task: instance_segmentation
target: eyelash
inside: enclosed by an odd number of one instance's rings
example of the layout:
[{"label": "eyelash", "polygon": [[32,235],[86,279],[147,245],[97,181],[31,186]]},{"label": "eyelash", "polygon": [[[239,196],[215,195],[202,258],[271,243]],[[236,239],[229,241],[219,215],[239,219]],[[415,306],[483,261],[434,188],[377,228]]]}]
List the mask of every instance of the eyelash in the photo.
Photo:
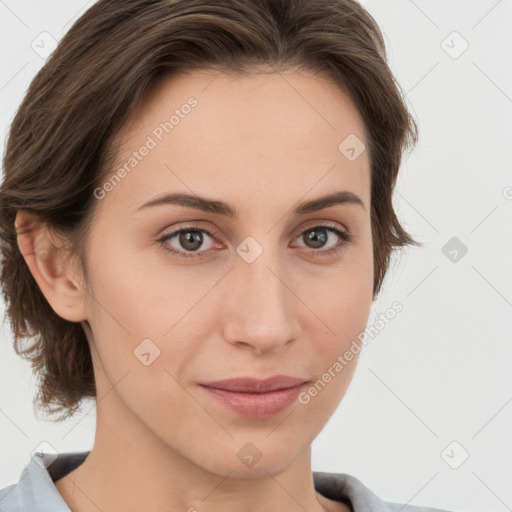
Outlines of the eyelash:
[{"label": "eyelash", "polygon": [[[341,243],[332,248],[325,250],[310,250],[317,256],[330,256],[336,254],[352,243],[353,237],[349,232],[340,230],[336,225],[327,223],[325,224],[321,224],[310,227],[298,234],[298,236],[302,235],[308,231],[312,231],[317,228],[324,228],[336,234],[341,239]],[[216,238],[208,230],[192,225],[188,225],[182,227],[179,229],[172,232],[157,240],[158,244],[167,252],[177,256],[187,258],[187,257],[200,258],[205,257],[207,251],[195,252],[184,252],[175,250],[166,243],[170,239],[180,233],[190,231],[198,231],[204,233],[213,238]]]}]

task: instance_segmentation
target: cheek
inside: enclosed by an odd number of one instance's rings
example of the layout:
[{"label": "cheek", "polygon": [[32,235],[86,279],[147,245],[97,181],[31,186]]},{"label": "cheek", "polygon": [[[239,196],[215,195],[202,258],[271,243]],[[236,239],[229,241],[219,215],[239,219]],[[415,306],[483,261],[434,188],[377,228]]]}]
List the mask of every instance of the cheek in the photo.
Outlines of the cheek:
[{"label": "cheek", "polygon": [[[326,333],[322,338],[314,337],[316,348],[316,357],[321,360],[322,369],[331,367],[338,358],[349,352],[348,357],[343,364],[349,366],[355,366],[361,349],[360,345],[361,335],[365,330],[371,307],[371,298],[368,292],[352,293],[338,292],[337,300],[331,302],[328,306],[322,319],[327,326]],[[353,368],[345,368],[344,374],[348,373],[347,369],[353,372]]]},{"label": "cheek", "polygon": [[324,398],[338,396],[348,385],[355,370],[361,349],[361,335],[366,328],[372,304],[373,278],[371,255],[370,258],[360,258],[357,264],[348,265],[338,272],[333,272],[329,279],[323,279],[321,288],[314,294],[309,290],[307,297],[309,306],[321,320],[316,326],[321,328],[321,334],[310,333],[309,337],[314,340],[315,352],[314,356],[318,362],[317,374],[321,375],[329,371],[331,376],[325,375],[325,381],[332,379],[333,384],[329,385],[332,393],[327,393]]},{"label": "cheek", "polygon": [[311,301],[315,300],[315,307],[319,315],[325,322],[330,329],[331,334],[339,338],[343,339],[359,330],[364,330],[370,311],[372,303],[373,281],[373,261],[371,256],[363,256],[352,264],[344,264],[338,271],[334,270],[327,279],[322,279],[321,287],[317,287],[317,292],[312,295],[313,285],[306,296]]}]

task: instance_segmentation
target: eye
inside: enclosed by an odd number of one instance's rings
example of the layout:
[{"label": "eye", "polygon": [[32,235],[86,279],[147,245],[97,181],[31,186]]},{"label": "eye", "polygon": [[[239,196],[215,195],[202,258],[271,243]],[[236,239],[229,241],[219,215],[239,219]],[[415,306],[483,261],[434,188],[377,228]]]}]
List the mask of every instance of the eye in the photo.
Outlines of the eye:
[{"label": "eye", "polygon": [[[335,243],[326,249],[313,251],[314,256],[327,256],[335,254],[343,249],[344,247],[352,242],[352,235],[347,231],[341,230],[334,224],[322,224],[307,229],[298,236],[307,242],[310,248],[312,247],[316,249],[324,247],[329,238],[338,238],[339,242],[334,241]],[[335,234],[335,237],[329,237],[330,234]]]},{"label": "eye", "polygon": [[[208,231],[202,228],[195,226],[184,226],[179,229],[169,234],[158,240],[163,249],[172,254],[182,257],[192,257],[199,258],[204,256],[204,251],[195,254],[202,246],[205,234],[209,237],[213,238],[212,234]],[[172,247],[169,243],[174,238],[184,250],[178,250]]]},{"label": "eye", "polygon": [[[187,257],[200,258],[205,257],[208,251],[208,247],[203,247],[205,235],[213,239],[215,238],[208,230],[192,225],[187,226],[183,226],[158,240],[159,245],[167,252],[180,257]],[[335,224],[321,224],[302,231],[296,239],[301,237],[309,244],[314,256],[329,256],[341,251],[344,247],[352,242],[352,235],[347,231],[340,230]],[[327,249],[320,250],[327,242],[333,233],[340,241]],[[177,248],[169,243],[174,239],[181,249]],[[210,249],[213,245],[214,244],[210,244]]]}]

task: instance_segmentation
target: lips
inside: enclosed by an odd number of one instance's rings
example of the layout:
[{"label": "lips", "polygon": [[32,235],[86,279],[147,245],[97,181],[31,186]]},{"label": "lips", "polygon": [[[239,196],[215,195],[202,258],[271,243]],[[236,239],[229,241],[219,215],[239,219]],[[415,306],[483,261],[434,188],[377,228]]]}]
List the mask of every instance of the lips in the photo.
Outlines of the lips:
[{"label": "lips", "polygon": [[202,383],[200,387],[210,399],[240,416],[253,419],[268,419],[290,407],[296,400],[298,395],[308,383],[305,379],[281,375],[277,375],[263,380],[247,377],[234,378]]},{"label": "lips", "polygon": [[241,377],[201,383],[201,385],[211,388],[228,391],[246,393],[263,393],[285,389],[292,388],[307,382],[307,379],[300,378],[281,375],[276,375],[262,380],[249,377]]}]

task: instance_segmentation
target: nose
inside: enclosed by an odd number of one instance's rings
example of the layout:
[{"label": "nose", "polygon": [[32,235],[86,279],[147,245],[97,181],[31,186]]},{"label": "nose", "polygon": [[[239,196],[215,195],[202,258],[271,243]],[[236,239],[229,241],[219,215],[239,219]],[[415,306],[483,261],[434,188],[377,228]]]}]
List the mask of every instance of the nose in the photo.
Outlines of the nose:
[{"label": "nose", "polygon": [[264,258],[262,254],[255,262],[248,263],[240,259],[236,261],[224,284],[225,291],[221,315],[224,329],[224,339],[235,345],[252,349],[258,354],[274,352],[289,344],[298,337],[299,329],[299,313],[297,308],[301,302],[294,293],[290,276],[276,263],[276,259]]}]

